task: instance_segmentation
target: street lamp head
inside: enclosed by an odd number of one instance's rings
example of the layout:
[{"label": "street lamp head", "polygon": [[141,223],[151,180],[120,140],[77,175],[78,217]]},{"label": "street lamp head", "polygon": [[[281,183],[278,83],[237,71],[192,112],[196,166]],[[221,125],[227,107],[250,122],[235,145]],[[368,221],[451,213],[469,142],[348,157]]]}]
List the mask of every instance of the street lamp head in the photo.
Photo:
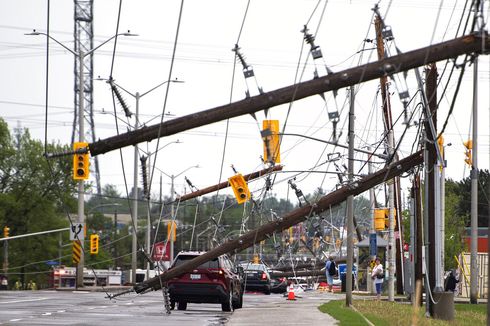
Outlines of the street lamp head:
[{"label": "street lamp head", "polygon": [[40,35],[42,34],[38,32],[34,29],[33,28],[32,32],[28,33],[24,33],[24,35]]},{"label": "street lamp head", "polygon": [[130,32],[130,31],[129,29],[126,33],[122,33],[119,35],[126,36],[139,36],[139,34],[134,34]]}]

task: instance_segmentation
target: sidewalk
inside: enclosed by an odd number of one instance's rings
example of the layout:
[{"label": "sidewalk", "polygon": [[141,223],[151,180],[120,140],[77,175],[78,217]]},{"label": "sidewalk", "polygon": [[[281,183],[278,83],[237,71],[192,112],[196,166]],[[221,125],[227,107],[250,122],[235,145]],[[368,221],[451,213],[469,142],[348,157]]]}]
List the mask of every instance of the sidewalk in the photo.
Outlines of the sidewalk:
[{"label": "sidewalk", "polygon": [[260,306],[244,307],[244,309],[239,309],[234,311],[229,320],[228,325],[236,326],[251,325],[337,325],[337,320],[327,314],[323,313],[318,310],[318,306],[331,300],[337,300],[345,297],[342,295],[316,291],[307,291],[296,295],[296,301],[289,301],[284,297],[278,298],[273,302],[261,304]]}]

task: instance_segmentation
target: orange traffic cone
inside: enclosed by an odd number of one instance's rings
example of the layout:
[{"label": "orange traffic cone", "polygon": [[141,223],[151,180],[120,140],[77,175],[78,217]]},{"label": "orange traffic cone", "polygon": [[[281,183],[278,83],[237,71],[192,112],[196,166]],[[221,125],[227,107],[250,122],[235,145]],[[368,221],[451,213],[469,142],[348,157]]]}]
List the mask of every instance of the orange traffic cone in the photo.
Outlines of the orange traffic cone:
[{"label": "orange traffic cone", "polygon": [[296,300],[294,290],[293,283],[291,283],[289,287],[288,295],[287,300]]}]

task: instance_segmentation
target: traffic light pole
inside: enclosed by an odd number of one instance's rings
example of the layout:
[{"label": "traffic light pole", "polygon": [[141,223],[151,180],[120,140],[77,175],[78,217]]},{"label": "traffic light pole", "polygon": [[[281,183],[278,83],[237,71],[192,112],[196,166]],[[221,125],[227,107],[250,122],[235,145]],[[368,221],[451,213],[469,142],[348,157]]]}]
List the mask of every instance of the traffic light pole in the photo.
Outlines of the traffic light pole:
[{"label": "traffic light pole", "polygon": [[[80,46],[79,47],[79,55],[78,53],[79,62],[79,113],[78,111],[79,117],[78,116],[79,123],[79,142],[84,142],[84,61],[85,55]],[[82,239],[77,239],[81,241],[80,242],[82,249],[79,262],[76,268],[76,288],[83,287],[84,255],[84,234],[82,234]],[[78,223],[85,223],[84,208],[84,180],[78,180]]]}]

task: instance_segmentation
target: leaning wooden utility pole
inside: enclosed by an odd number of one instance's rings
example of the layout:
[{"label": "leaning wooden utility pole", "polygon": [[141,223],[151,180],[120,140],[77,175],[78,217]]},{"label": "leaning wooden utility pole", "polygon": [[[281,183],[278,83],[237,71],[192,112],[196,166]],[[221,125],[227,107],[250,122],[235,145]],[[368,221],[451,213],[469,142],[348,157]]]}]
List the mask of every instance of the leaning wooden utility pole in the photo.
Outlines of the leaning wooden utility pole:
[{"label": "leaning wooden utility pole", "polygon": [[[395,222],[395,189],[394,180],[390,180],[387,182],[388,186],[388,203],[389,215],[388,238],[388,247],[387,254],[388,258],[386,268],[388,272],[388,301],[394,301],[395,270],[398,274],[401,269],[395,269],[396,253],[396,247],[394,234],[395,230],[394,226]],[[390,154],[388,160],[395,161],[394,140],[394,135],[389,94],[387,91],[387,76],[385,75],[380,77],[380,86],[385,130],[387,141],[387,152]],[[378,59],[382,61],[385,57],[384,41],[382,34],[382,23],[381,18],[377,15],[375,19],[376,40]],[[397,279],[401,278],[397,273]]]},{"label": "leaning wooden utility pole", "polygon": [[[348,196],[353,196],[358,195],[379,184],[394,177],[410,170],[423,162],[421,152],[420,151],[384,168],[379,171],[338,189],[319,199],[316,203],[305,205],[273,221],[261,226],[257,230],[252,230],[236,239],[230,240],[223,244],[181,265],[175,267],[156,277],[146,281],[134,287],[134,291],[138,293],[160,289],[163,284],[174,277],[191,270],[203,263],[216,258],[223,254],[239,252],[259,242],[268,238],[276,232],[280,232],[292,226],[304,221],[312,215],[319,214],[332,206],[337,205],[346,200]],[[120,295],[128,291],[117,294]]]},{"label": "leaning wooden utility pole", "polygon": [[471,34],[459,38],[422,48],[342,71],[279,89],[215,108],[202,111],[122,134],[91,143],[88,147],[92,156],[106,153],[113,150],[167,136],[220,121],[260,111],[315,95],[347,87],[387,75],[394,74],[412,69],[423,65],[427,63],[454,58],[462,54],[471,53],[482,53],[484,49],[490,47],[490,38],[486,35]]},{"label": "leaning wooden utility pole", "polygon": [[[435,149],[436,135],[429,132],[430,128],[430,123],[429,119],[432,120],[433,125],[437,127],[437,69],[435,64],[431,64],[426,72],[426,93],[428,101],[429,111],[429,116],[426,116],[426,120],[424,124],[426,139],[426,147],[428,151],[428,159],[426,163],[426,173],[427,179],[425,180],[427,192],[426,199],[427,199],[426,206],[428,219],[427,224],[428,239],[425,244],[428,249],[428,257],[426,257],[428,279],[428,284],[425,284],[429,292],[434,292],[436,285],[436,254],[439,255],[439,252],[436,253],[436,232],[440,232],[436,228],[436,193],[435,189],[437,165],[437,157]],[[429,297],[425,297],[428,303],[430,315],[433,315],[433,304]]]}]

